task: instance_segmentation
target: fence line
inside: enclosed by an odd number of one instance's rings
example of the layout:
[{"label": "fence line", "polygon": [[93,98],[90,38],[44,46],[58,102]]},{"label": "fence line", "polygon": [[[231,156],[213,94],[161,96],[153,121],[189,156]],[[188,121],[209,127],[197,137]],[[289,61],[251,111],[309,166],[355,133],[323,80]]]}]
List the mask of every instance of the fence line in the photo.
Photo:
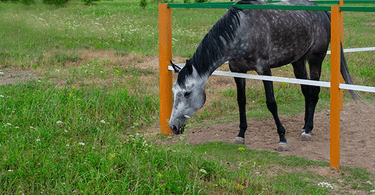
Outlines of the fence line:
[{"label": "fence line", "polygon": [[[375,47],[367,47],[365,48],[356,48],[348,49],[344,49],[344,53],[356,52],[367,51],[375,51]],[[327,54],[331,54],[331,51],[327,51]]]},{"label": "fence line", "polygon": [[[248,74],[231,72],[225,71],[214,71],[212,75],[224,76],[241,78],[258,80],[262,80],[280,82],[290,83],[295,84],[299,84],[315,86],[324,87],[330,88],[332,83],[324,81],[319,81],[303,79],[288,78],[282,77],[273,76],[257,75],[252,75]],[[341,84],[340,82],[339,87],[341,89],[352,90],[356,91],[371,92],[375,92],[375,87],[362,86],[358,85],[348,84]],[[172,66],[168,66],[168,70],[174,71],[173,70]],[[178,66],[182,68],[184,64],[177,64]]]},{"label": "fence line", "polygon": [[[283,82],[295,84],[311,85],[314,86],[325,87],[330,88],[331,85],[330,82],[322,81],[318,81],[303,79],[288,78],[282,77],[272,76],[258,75],[254,75],[224,71],[214,71],[212,75],[235,77],[249,79],[262,80],[279,82]],[[341,84],[340,82],[339,88],[342,89],[358,91],[369,92],[375,92],[375,87],[362,86],[358,85],[348,84]],[[375,47],[369,47],[365,48],[360,48],[344,49],[344,53],[354,52],[369,51],[375,51]],[[175,70],[171,67],[173,66],[168,66],[168,70],[172,71]],[[175,64],[177,65],[181,68],[186,64]],[[327,55],[331,53],[331,51],[327,51]],[[224,62],[227,63],[229,62]]]},{"label": "fence line", "polygon": [[[343,11],[375,12],[375,7],[345,7],[342,0],[337,6],[328,7],[323,5],[318,10],[331,10],[331,52],[327,53],[331,55],[331,76],[330,83],[326,82],[276,77],[243,74],[219,71],[215,71],[215,75],[233,75],[236,77],[243,77],[255,79],[287,82],[291,83],[330,87],[330,167],[339,170],[340,152],[340,112],[343,102],[342,89],[347,89],[360,91],[375,92],[375,87],[359,86],[355,85],[341,84],[340,63],[341,58],[340,50],[343,40]],[[168,122],[172,109],[172,74],[168,66],[172,57],[171,9],[171,7],[187,7],[184,5],[178,4],[159,4],[159,65],[160,109],[160,130],[162,134],[171,134],[172,132],[168,126]],[[317,6],[313,7],[305,6],[306,7],[297,6],[293,7],[289,6],[280,6],[272,5],[268,6],[250,5],[235,5],[244,9],[271,9],[294,10],[298,9],[303,10],[315,10]],[[375,48],[359,48],[355,49],[344,50],[345,52],[368,51],[375,50]],[[218,5],[211,7],[212,8],[227,7],[227,5]],[[194,5],[197,8],[210,8],[205,6],[200,6]],[[193,5],[186,5],[189,7]]]}]

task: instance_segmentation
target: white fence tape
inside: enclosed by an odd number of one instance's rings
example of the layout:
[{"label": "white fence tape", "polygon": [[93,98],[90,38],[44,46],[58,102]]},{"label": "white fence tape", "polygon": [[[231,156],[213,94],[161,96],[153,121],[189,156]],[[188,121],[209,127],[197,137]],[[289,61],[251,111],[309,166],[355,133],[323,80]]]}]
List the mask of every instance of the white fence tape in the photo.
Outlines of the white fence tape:
[{"label": "white fence tape", "polygon": [[[272,76],[254,75],[245,74],[241,73],[228,72],[224,71],[215,71],[214,70],[213,75],[225,76],[242,78],[260,80],[283,82],[297,84],[312,85],[310,86],[330,87],[330,82],[322,81],[318,81],[302,79],[288,78]],[[362,86],[349,84],[341,84],[340,83],[339,88],[343,89],[359,91],[370,92],[375,92],[375,87]],[[364,48],[344,49],[345,53],[349,52],[370,51],[375,51],[375,47],[367,47],[369,48]],[[176,64],[180,67],[182,67],[186,64]],[[168,66],[168,70],[173,70],[172,66]],[[330,54],[330,51],[328,51],[327,54]]]},{"label": "white fence tape", "polygon": [[[375,51],[375,47],[368,47],[366,48],[358,48],[348,49],[344,49],[344,53],[354,52],[367,51]],[[331,51],[327,51],[327,54],[331,54]]]}]

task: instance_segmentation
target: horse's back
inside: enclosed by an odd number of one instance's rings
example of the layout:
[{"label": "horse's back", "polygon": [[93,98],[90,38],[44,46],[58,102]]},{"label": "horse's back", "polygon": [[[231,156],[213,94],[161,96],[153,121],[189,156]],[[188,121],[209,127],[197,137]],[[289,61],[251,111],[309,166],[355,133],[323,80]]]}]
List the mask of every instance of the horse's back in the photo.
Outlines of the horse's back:
[{"label": "horse's back", "polygon": [[[299,10],[259,10],[245,9],[238,12],[240,17],[240,26],[237,31],[237,35],[244,55],[239,58],[246,58],[246,61],[258,66],[260,62],[268,65],[272,68],[291,63],[299,59],[307,53],[311,49],[320,51],[328,47],[330,39],[330,22],[327,16],[324,12],[320,12]],[[311,6],[316,4],[308,1],[296,0],[281,2],[278,4],[303,5]],[[266,4],[259,1],[240,1],[239,4],[250,4],[259,3]]]}]

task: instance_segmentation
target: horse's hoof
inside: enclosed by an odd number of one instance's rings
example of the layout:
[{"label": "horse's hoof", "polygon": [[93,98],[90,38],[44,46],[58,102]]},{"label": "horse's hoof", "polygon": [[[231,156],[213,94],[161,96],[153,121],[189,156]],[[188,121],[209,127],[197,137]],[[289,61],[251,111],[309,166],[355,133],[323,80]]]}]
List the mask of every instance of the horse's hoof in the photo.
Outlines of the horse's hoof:
[{"label": "horse's hoof", "polygon": [[279,142],[279,147],[275,150],[278,151],[289,151],[289,149],[290,145],[286,142]]},{"label": "horse's hoof", "polygon": [[233,143],[236,144],[244,144],[245,142],[245,138],[239,137],[237,137],[235,138]]},{"label": "horse's hoof", "polygon": [[301,140],[304,141],[311,141],[311,137],[312,138],[310,134],[304,132],[303,131],[300,135]]}]

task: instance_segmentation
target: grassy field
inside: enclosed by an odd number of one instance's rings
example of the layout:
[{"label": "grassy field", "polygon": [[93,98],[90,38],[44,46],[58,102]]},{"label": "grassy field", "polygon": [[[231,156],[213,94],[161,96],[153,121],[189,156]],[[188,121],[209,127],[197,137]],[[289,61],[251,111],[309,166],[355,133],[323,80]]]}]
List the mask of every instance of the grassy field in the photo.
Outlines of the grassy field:
[{"label": "grassy field", "polygon": [[[318,173],[322,170],[329,171],[327,163],[288,156],[283,157],[275,153],[253,150],[236,145],[218,142],[187,146],[182,135],[179,145],[164,145],[169,140],[168,136],[152,135],[145,129],[156,129],[158,118],[158,74],[156,57],[158,53],[158,12],[156,3],[150,2],[146,9],[140,8],[137,0],[121,1],[103,1],[89,7],[78,1],[70,1],[66,7],[47,6],[38,1],[30,6],[11,3],[0,3],[0,84],[6,72],[14,72],[10,82],[0,85],[0,194],[191,194],[295,194],[368,193],[375,188],[367,181],[374,181],[374,176],[362,169],[343,167],[345,174],[335,173],[324,175]],[[226,10],[173,9],[173,56],[180,59],[191,57],[200,41]],[[192,120],[192,124],[221,117],[237,120],[237,107],[235,99],[235,89],[230,87],[217,90],[209,84],[206,91],[211,98]],[[375,45],[374,27],[375,13],[349,13],[345,14],[344,48],[370,47]],[[374,52],[346,54],[350,70],[356,84],[375,86]],[[290,114],[302,112],[303,97],[297,85],[275,83],[275,91],[281,114]],[[247,89],[249,117],[271,117],[266,107],[261,82],[253,82]],[[326,108],[329,102],[328,89],[322,89],[318,110]],[[293,77],[290,65],[273,71],[275,75]],[[329,81],[329,55],[323,65],[322,80]],[[22,80],[18,73],[34,75],[33,79]],[[364,100],[371,102],[375,95],[363,93]],[[348,96],[345,101],[351,101]]]}]

